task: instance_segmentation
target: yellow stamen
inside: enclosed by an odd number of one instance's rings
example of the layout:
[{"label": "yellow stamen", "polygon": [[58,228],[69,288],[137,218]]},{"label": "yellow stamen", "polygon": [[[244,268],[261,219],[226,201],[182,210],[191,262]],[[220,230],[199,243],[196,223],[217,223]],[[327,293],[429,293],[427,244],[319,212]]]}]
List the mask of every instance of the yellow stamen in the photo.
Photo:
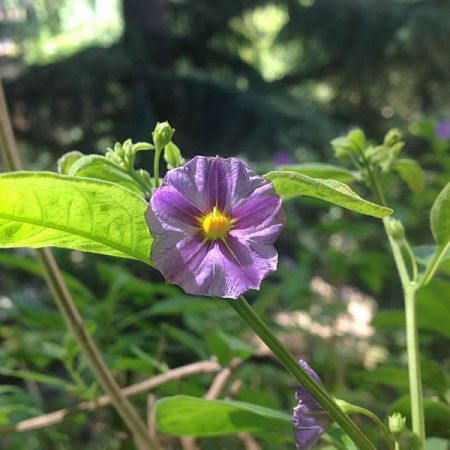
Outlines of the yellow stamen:
[{"label": "yellow stamen", "polygon": [[222,239],[226,237],[230,229],[232,224],[232,220],[225,215],[215,206],[212,211],[201,219],[200,220],[205,235],[208,240]]}]

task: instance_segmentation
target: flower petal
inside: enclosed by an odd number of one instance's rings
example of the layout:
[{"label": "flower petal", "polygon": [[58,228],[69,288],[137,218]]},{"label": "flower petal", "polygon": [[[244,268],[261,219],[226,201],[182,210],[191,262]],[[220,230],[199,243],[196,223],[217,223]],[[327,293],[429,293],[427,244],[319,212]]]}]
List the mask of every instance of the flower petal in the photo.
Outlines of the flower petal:
[{"label": "flower petal", "polygon": [[150,201],[152,207],[147,210],[147,221],[154,211],[160,219],[160,223],[166,223],[178,226],[188,225],[192,227],[198,228],[199,224],[198,219],[202,217],[202,212],[177,190],[169,186],[164,186],[154,190]]},{"label": "flower petal", "polygon": [[276,196],[272,186],[269,184],[257,189],[251,197],[240,203],[241,204],[233,209],[232,216],[235,221],[234,229],[246,229],[257,230],[271,225],[277,223],[284,224],[284,215],[279,213],[282,211],[282,201],[281,197]]},{"label": "flower petal", "polygon": [[[299,402],[297,406],[293,409],[293,414],[292,418],[297,449],[304,450],[311,449],[321,436],[330,422],[328,415],[318,402],[314,398],[306,388],[299,386],[296,391],[296,397]],[[308,374],[312,379],[321,385],[321,380],[314,370],[304,360],[300,360],[299,364]]]}]

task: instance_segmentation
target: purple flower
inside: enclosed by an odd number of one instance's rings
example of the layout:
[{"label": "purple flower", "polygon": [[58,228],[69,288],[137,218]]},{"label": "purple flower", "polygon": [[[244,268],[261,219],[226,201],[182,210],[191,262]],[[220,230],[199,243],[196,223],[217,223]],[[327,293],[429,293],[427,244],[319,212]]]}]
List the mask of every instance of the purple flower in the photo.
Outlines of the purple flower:
[{"label": "purple flower", "polygon": [[284,224],[281,197],[276,194],[271,183],[263,177],[257,175],[236,158],[223,159],[197,156],[182,167],[169,171],[166,175],[161,187],[154,190],[145,216],[153,237],[152,260],[157,269],[163,274],[168,283],[177,284],[189,294],[236,298],[250,289],[258,289],[263,279],[276,270],[278,256],[273,244]]},{"label": "purple flower", "polygon": [[[304,450],[311,449],[321,436],[330,422],[329,417],[326,412],[307,390],[303,387],[299,386],[296,391],[296,397],[298,404],[293,410],[293,414],[292,418],[297,449]],[[315,372],[303,359],[299,361],[301,366],[317,383],[321,384],[321,380]]]},{"label": "purple flower", "polygon": [[435,135],[438,139],[445,140],[450,140],[450,121],[442,121],[437,123],[435,130]]}]

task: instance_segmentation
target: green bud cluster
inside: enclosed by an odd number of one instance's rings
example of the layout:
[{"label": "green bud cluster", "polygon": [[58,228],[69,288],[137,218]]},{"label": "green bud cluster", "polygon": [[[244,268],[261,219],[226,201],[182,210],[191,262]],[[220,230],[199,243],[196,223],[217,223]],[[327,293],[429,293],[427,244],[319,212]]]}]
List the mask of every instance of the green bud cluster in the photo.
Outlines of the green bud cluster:
[{"label": "green bud cluster", "polygon": [[335,139],[330,142],[334,150],[335,156],[339,159],[345,159],[352,158],[352,156],[356,156],[360,155],[366,146],[366,138],[362,130],[358,129],[350,131],[346,137],[340,137]]},{"label": "green bud cluster", "polygon": [[404,146],[403,137],[401,131],[397,129],[391,129],[385,136],[382,145],[368,147],[365,152],[365,156],[372,165],[378,166],[383,173],[389,172],[392,168]]},{"label": "green bud cluster", "polygon": [[105,157],[120,166],[127,170],[134,170],[134,165],[137,152],[143,150],[150,150],[155,148],[152,144],[145,142],[141,142],[133,144],[131,139],[127,139],[124,143],[116,143],[113,148],[108,148]]}]

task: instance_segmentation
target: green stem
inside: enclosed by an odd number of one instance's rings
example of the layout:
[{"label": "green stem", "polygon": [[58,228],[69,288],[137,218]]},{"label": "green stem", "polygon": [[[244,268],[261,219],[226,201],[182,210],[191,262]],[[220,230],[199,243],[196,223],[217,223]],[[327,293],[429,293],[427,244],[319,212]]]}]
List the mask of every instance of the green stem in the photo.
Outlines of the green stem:
[{"label": "green stem", "polygon": [[419,436],[423,449],[425,445],[425,425],[423,405],[423,399],[419,351],[418,336],[417,313],[416,308],[415,295],[416,285],[412,283],[407,288],[405,294],[406,327],[407,339],[407,347],[409,371],[409,377],[411,404],[412,424],[412,430]]},{"label": "green stem", "polygon": [[158,188],[160,184],[159,176],[160,166],[160,157],[163,149],[158,147],[155,142],[154,166],[154,188]]},{"label": "green stem", "polygon": [[409,257],[412,269],[412,281],[417,282],[418,278],[418,271],[416,259],[409,243],[406,238],[405,238],[402,243]]},{"label": "green stem", "polygon": [[[139,449],[144,450],[160,449],[158,445],[151,439],[144,423],[126,396],[124,396],[115,380],[103,360],[94,342],[88,332],[63,279],[58,266],[50,250],[45,248],[36,251],[50,289],[55,301],[67,324],[74,336],[81,350],[89,362],[92,370],[104,392],[110,397],[113,405],[131,432]],[[7,171],[21,170],[21,163],[17,150],[2,86],[0,83],[0,139],[1,151]]]},{"label": "green stem", "polygon": [[[365,408],[345,402],[341,402],[346,405],[341,405],[344,409],[344,410],[350,414],[352,413],[359,414],[363,415],[371,419],[378,427],[381,431],[387,443],[390,450],[394,450],[395,442],[393,437],[385,425],[380,419],[379,417],[369,410]],[[341,403],[339,400],[338,402],[340,405]]]},{"label": "green stem", "polygon": [[375,450],[374,446],[365,435],[351,419],[337,404],[327,391],[323,387],[316,383],[298,363],[291,353],[284,347],[275,335],[255,312],[243,296],[238,300],[228,300],[229,304],[265,343],[284,366],[295,378],[300,384],[306,388],[320,405],[326,410],[330,417],[338,423],[354,442],[359,450]]},{"label": "green stem", "polygon": [[[406,329],[409,381],[411,404],[412,426],[413,432],[417,434],[421,442],[422,449],[425,445],[425,431],[423,405],[422,384],[420,366],[420,362],[418,338],[418,330],[416,312],[415,294],[418,288],[415,277],[412,281],[409,276],[406,264],[398,241],[393,235],[389,226],[390,218],[384,218],[383,222],[400,279],[404,295],[406,323]],[[386,206],[384,194],[378,179],[373,173],[368,162],[365,163],[368,170],[369,179],[378,201],[384,206]],[[413,263],[413,275],[417,278],[417,267]],[[407,243],[407,248],[410,258],[415,258],[411,251]]]},{"label": "green stem", "polygon": [[410,280],[407,269],[399,243],[391,234],[389,224],[389,218],[385,218],[383,221],[403,289],[404,295],[406,322],[406,332],[410,390],[411,404],[412,426],[413,432],[417,434],[421,442],[422,448],[424,448],[425,442],[425,431],[423,405],[422,385],[421,376],[419,351],[417,317],[415,296],[417,288],[417,283]]},{"label": "green stem", "polygon": [[425,286],[433,277],[443,258],[450,247],[450,243],[443,248],[438,248],[434,254],[432,259],[428,265],[419,283],[419,287]]}]

